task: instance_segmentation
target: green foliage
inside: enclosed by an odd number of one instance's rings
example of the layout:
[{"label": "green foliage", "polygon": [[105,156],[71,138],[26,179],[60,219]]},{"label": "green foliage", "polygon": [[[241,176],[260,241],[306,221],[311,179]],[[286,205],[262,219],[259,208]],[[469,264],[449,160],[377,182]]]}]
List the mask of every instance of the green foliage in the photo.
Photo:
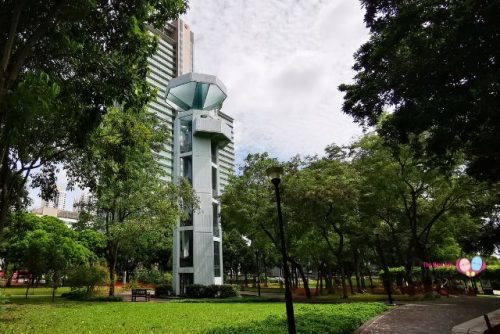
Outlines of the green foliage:
[{"label": "green foliage", "polygon": [[155,297],[158,298],[164,298],[169,296],[173,293],[173,289],[171,284],[160,284],[155,287]]},{"label": "green foliage", "polygon": [[156,47],[156,40],[149,31],[150,27],[163,28],[167,21],[175,18],[187,8],[187,2],[180,0],[146,0],[122,3],[118,6],[113,2],[87,1],[75,1],[50,2],[39,1],[4,1],[0,3],[0,43],[2,51],[0,78],[0,159],[1,174],[0,186],[3,190],[0,197],[0,237],[6,222],[5,218],[12,206],[21,207],[26,205],[26,183],[30,174],[39,167],[40,173],[34,176],[33,186],[42,188],[42,197],[47,198],[55,195],[57,163],[70,161],[72,155],[86,146],[90,134],[97,128],[110,107],[119,102],[126,109],[140,110],[156,94],[146,81],[148,58]]},{"label": "green foliage", "polygon": [[[134,278],[137,282],[145,284],[171,284],[171,275],[170,277],[166,276],[159,271],[158,269],[154,268],[149,269],[145,268],[141,268],[143,269],[136,269],[134,273]],[[170,278],[170,282],[166,282],[164,278]]]},{"label": "green foliage", "polygon": [[123,301],[123,297],[113,296],[106,296],[94,295],[90,294],[85,291],[81,290],[75,290],[70,292],[61,294],[61,297],[65,298],[69,300],[77,301],[96,302],[119,302]]},{"label": "green foliage", "polygon": [[219,297],[222,298],[238,297],[240,295],[239,292],[239,287],[236,285],[230,285],[226,284],[224,285],[218,286],[219,292]]},{"label": "green foliage", "polygon": [[9,300],[5,295],[4,291],[2,290],[4,289],[0,289],[0,312],[4,310],[4,306],[3,305],[7,303]]},{"label": "green foliage", "polygon": [[93,292],[95,287],[102,284],[106,282],[107,278],[108,272],[106,268],[98,265],[92,266],[79,266],[72,269],[67,273],[67,277],[65,281],[65,285],[70,286],[72,289],[85,288],[86,293],[88,294]]},{"label": "green foliage", "polygon": [[426,151],[430,161],[448,167],[448,162],[459,152],[464,151],[468,162],[468,170],[474,177],[500,181],[500,149],[499,122],[500,89],[497,84],[500,79],[500,63],[495,60],[499,55],[500,29],[497,23],[500,10],[500,4],[495,0],[448,1],[444,0],[395,1],[361,0],[366,12],[365,21],[370,31],[370,39],[354,54],[356,75],[354,84],[341,85],[340,90],[345,92],[344,111],[363,124],[376,125],[386,110],[391,110],[380,130],[389,141],[407,142],[413,134],[424,134],[426,141],[414,146],[417,154]]},{"label": "green foliage", "polygon": [[424,294],[424,299],[427,300],[433,300],[438,299],[442,296],[437,292],[435,291],[431,291]]},{"label": "green foliage", "polygon": [[[14,236],[9,241],[11,242],[9,250],[6,254],[6,261],[14,264],[21,268],[25,268],[31,274],[32,280],[39,279],[44,275],[51,283],[54,290],[58,287],[63,276],[67,274],[69,270],[87,264],[91,258],[95,256],[92,252],[80,243],[78,239],[78,233],[70,229],[60,220],[56,218],[47,216],[39,217],[32,214],[25,213],[15,217],[19,225],[26,228],[19,230],[18,236]],[[6,236],[11,236],[10,231]]]},{"label": "green foliage", "polygon": [[[78,224],[93,229],[103,234],[106,244],[104,252],[110,274],[110,294],[114,293],[113,283],[115,271],[119,264],[130,270],[139,265],[155,265],[161,257],[168,259],[173,224],[182,213],[178,203],[182,202],[196,207],[197,199],[189,183],[183,182],[177,186],[164,180],[166,171],[159,164],[155,155],[166,143],[169,132],[156,116],[143,109],[138,110],[118,108],[113,108],[104,116],[102,124],[92,135],[86,149],[73,157],[70,178],[79,182],[90,189],[95,196],[95,200],[87,209],[87,221]],[[137,279],[152,284],[161,283],[161,274],[157,271],[151,271]]]},{"label": "green foliage", "polygon": [[[433,276],[437,279],[442,279],[461,280],[467,278],[462,273],[461,275],[453,265],[449,267],[438,267],[430,269]],[[487,265],[485,270],[481,272],[478,278],[483,279],[494,281],[500,281],[500,265]],[[393,277],[403,277],[405,274],[405,267],[392,267],[388,269]],[[412,272],[414,279],[418,280],[421,274],[421,267],[415,267]],[[382,277],[383,275],[382,269],[379,273],[379,276]]]},{"label": "green foliage", "polygon": [[185,296],[188,298],[224,298],[235,297],[239,296],[239,288],[234,285],[207,285],[194,284],[186,287],[186,291]]}]

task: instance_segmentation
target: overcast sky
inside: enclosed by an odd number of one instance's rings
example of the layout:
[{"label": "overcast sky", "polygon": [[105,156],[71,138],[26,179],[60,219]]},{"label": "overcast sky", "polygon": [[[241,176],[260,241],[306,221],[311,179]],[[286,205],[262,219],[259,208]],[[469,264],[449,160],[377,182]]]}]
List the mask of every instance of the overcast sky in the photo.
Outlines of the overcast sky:
[{"label": "overcast sky", "polygon": [[[353,62],[353,54],[369,35],[362,21],[363,13],[358,0],[252,0],[190,0],[190,8],[183,18],[190,26],[195,35],[194,58],[195,71],[217,75],[227,86],[229,95],[223,107],[224,112],[235,118],[235,139],[236,161],[239,165],[247,154],[266,151],[284,161],[297,154],[304,155],[322,154],[325,147],[331,143],[346,144],[361,134],[361,128],[352,122],[351,118],[341,112],[342,97],[337,88],[339,84],[351,81],[354,73],[351,69]],[[72,209],[73,198],[81,192],[75,191],[68,194],[66,209]],[[37,192],[32,190],[33,206],[37,208],[40,204]],[[64,175],[59,176],[60,183],[65,186],[66,181]]]},{"label": "overcast sky", "polygon": [[361,128],[352,122],[351,118],[341,112],[342,96],[337,88],[339,84],[351,81],[354,73],[351,68],[353,64],[353,54],[368,37],[368,32],[363,23],[363,12],[358,0],[272,0],[212,0],[208,1],[191,0],[189,12],[182,18],[190,25],[195,37],[194,56],[194,71],[217,75],[227,86],[229,95],[222,110],[235,118],[235,141],[237,164],[248,154],[266,151],[284,161],[296,154],[306,155],[321,154],[326,146],[332,143],[345,144],[361,134]]}]

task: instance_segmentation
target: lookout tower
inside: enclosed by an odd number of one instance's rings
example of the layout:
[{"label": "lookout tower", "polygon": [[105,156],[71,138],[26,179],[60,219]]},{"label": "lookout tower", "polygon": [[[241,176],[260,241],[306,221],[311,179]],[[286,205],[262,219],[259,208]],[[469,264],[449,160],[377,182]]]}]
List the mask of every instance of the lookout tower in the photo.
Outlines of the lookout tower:
[{"label": "lookout tower", "polygon": [[166,101],[177,111],[173,128],[174,153],[173,180],[178,183],[182,177],[190,182],[199,200],[199,208],[195,210],[186,207],[187,219],[180,220],[174,230],[173,241],[173,287],[177,295],[185,293],[185,286],[192,284],[217,285],[223,284],[222,265],[222,238],[219,217],[220,204],[218,199],[220,188],[219,165],[219,151],[231,142],[232,134],[231,129],[220,116],[219,112],[227,95],[225,86],[215,76],[197,73],[188,73],[170,81],[166,90]]}]

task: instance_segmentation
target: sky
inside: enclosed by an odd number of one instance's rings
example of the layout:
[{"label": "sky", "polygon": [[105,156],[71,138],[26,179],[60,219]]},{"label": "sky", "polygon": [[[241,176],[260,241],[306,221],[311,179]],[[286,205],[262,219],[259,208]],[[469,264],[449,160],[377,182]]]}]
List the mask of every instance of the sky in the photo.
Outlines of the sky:
[{"label": "sky", "polygon": [[358,0],[272,0],[213,0],[209,1],[191,0],[189,10],[183,17],[195,35],[194,58],[194,71],[217,75],[228,88],[228,97],[221,111],[235,118],[235,147],[237,164],[241,163],[247,153],[265,152],[284,161],[297,154],[304,155],[322,154],[326,146],[333,143],[341,145],[348,143],[361,134],[361,128],[341,111],[342,95],[338,90],[339,84],[351,82],[354,74],[352,69],[354,52],[368,39],[368,32],[363,22],[364,13]]},{"label": "sky", "polygon": [[[272,156],[284,161],[298,154],[303,156],[321,154],[326,146],[333,143],[340,145],[349,143],[361,134],[361,128],[341,111],[342,96],[337,87],[342,83],[350,83],[354,74],[352,69],[354,52],[368,39],[368,32],[363,23],[363,11],[357,0],[252,0],[190,0],[190,8],[183,18],[194,33],[194,71],[217,75],[228,88],[228,97],[221,110],[235,119],[235,152],[237,165],[241,164],[246,154],[267,152]],[[73,201],[82,192],[78,191],[68,192],[66,209],[71,210]],[[30,191],[34,207],[39,207],[40,201],[36,191]],[[63,171],[59,177],[61,186],[65,186],[65,176]]]}]

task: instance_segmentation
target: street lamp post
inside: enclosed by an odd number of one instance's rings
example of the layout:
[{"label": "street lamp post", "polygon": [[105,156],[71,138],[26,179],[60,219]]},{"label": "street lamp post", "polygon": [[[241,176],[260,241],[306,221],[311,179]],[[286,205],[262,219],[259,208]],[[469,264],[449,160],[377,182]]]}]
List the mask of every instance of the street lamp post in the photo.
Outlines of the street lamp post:
[{"label": "street lamp post", "polygon": [[288,327],[288,332],[291,334],[295,334],[296,332],[294,312],[293,307],[293,303],[290,284],[288,263],[287,260],[287,255],[285,242],[283,222],[282,215],[280,194],[279,185],[281,181],[281,175],[283,172],[283,167],[271,167],[266,170],[266,174],[270,179],[275,188],[276,200],[277,204],[278,218],[280,233],[281,247],[283,266],[285,285],[285,297],[287,317]]},{"label": "street lamp post", "polygon": [[376,228],[374,231],[375,237],[376,235],[377,245],[378,251],[380,256],[384,273],[384,283],[388,297],[388,305],[395,305],[392,298],[390,272],[386,262],[385,256],[383,250],[381,246],[380,237],[380,231]]}]

